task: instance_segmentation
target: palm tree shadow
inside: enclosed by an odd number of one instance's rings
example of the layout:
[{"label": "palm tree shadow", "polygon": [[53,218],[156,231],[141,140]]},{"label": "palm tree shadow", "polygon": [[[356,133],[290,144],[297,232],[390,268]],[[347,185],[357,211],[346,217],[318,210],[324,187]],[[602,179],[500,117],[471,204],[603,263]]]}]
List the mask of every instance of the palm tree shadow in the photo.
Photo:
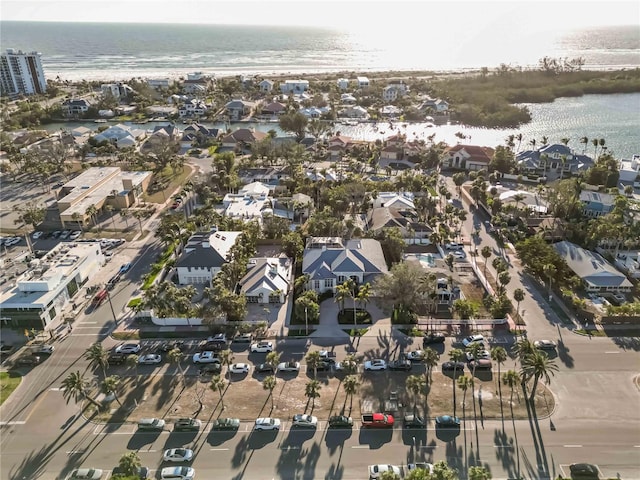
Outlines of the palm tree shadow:
[{"label": "palm tree shadow", "polygon": [[536,454],[537,471],[539,476],[545,477],[549,475],[549,467],[546,453],[538,420],[534,402],[530,402],[528,398],[526,398],[526,392],[523,387],[525,398],[525,403],[526,407]]}]

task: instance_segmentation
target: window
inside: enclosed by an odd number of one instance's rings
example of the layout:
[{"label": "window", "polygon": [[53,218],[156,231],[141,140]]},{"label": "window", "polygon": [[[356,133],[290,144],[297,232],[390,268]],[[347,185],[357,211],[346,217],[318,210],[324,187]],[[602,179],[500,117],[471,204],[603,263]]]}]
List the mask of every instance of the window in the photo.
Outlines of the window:
[{"label": "window", "polygon": [[324,283],[324,287],[327,288],[333,288],[333,279],[326,279]]},{"label": "window", "polygon": [[338,283],[341,284],[345,282],[346,281],[346,277],[342,275],[339,275],[338,278]]},{"label": "window", "polygon": [[314,283],[314,289],[319,290],[320,288],[320,282],[319,280],[315,280]]}]

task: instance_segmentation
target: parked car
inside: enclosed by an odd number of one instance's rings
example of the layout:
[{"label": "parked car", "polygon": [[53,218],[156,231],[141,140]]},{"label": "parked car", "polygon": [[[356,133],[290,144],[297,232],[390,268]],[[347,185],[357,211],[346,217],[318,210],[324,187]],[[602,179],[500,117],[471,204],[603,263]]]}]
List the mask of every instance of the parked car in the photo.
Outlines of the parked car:
[{"label": "parked car", "polygon": [[253,335],[250,333],[247,333],[243,334],[239,334],[233,337],[233,343],[251,343],[253,339]]},{"label": "parked car", "polygon": [[162,468],[161,473],[161,480],[194,480],[195,476],[195,471],[192,467],[180,466],[178,467],[166,467]]},{"label": "parked car", "polygon": [[330,428],[351,428],[353,425],[353,421],[352,417],[348,417],[343,415],[334,416],[330,417],[328,423]]},{"label": "parked car", "polygon": [[318,421],[317,417],[311,415],[303,414],[297,414],[293,416],[293,421],[292,426],[296,427],[311,428],[317,428]]},{"label": "parked car", "polygon": [[408,464],[406,469],[410,472],[414,470],[426,470],[430,475],[433,474],[434,468],[432,464],[431,463],[423,462],[417,462],[419,463]]},{"label": "parked car", "polygon": [[389,362],[388,367],[391,370],[398,370],[407,371],[411,370],[412,366],[412,363],[408,360],[396,360]]},{"label": "parked car", "polygon": [[209,343],[215,343],[226,344],[227,342],[226,334],[222,333],[220,333],[213,336],[209,336],[207,339],[208,344]]},{"label": "parked car", "polygon": [[40,231],[35,231],[32,236],[33,239],[36,240],[42,237],[42,236],[44,232]]},{"label": "parked car", "polygon": [[323,362],[319,362],[315,370],[317,371],[315,372],[323,372],[330,371],[332,366],[330,363],[322,361]]},{"label": "parked car", "polygon": [[556,343],[550,340],[538,340],[534,342],[534,346],[536,349],[543,350],[552,350],[552,351],[556,349]]},{"label": "parked car", "polygon": [[51,236],[55,239],[59,238],[62,232],[60,231],[54,231]]},{"label": "parked car", "polygon": [[129,261],[128,263],[123,264],[120,268],[119,273],[122,274],[123,274],[129,271],[132,265]]},{"label": "parked car", "polygon": [[475,368],[476,371],[481,370],[491,370],[492,368],[492,363],[490,359],[488,359],[482,358],[484,359],[479,359],[474,361],[470,361],[468,364],[469,369],[472,370]]},{"label": "parked car", "polygon": [[177,349],[181,350],[183,352],[186,347],[184,341],[164,341],[159,345],[157,350],[160,352],[166,353],[172,350]]},{"label": "parked car", "polygon": [[165,451],[163,457],[163,462],[190,462],[193,458],[194,455],[193,450],[184,448],[173,448]]},{"label": "parked car", "polygon": [[448,362],[444,362],[441,366],[442,371],[449,371],[464,372],[465,364],[466,363],[460,362],[454,362],[450,361]]},{"label": "parked car", "polygon": [[161,355],[157,354],[146,354],[141,356],[140,356],[138,360],[138,363],[142,365],[150,365],[157,364],[161,363],[162,359]]},{"label": "parked car", "polygon": [[69,235],[70,240],[75,240],[79,238],[82,234],[82,232],[80,231],[74,231]]},{"label": "parked car", "polygon": [[216,353],[212,351],[203,351],[205,352],[200,352],[193,355],[192,360],[194,364],[207,363],[220,363],[220,359],[218,358]]},{"label": "parked car", "polygon": [[414,350],[416,351],[411,351],[406,353],[405,356],[409,361],[414,361],[418,362],[423,360],[424,355],[424,351],[422,350]]},{"label": "parked car", "polygon": [[126,358],[126,356],[120,353],[111,352],[108,357],[107,360],[110,366],[111,365],[119,365],[124,363]]},{"label": "parked car", "polygon": [[222,368],[221,363],[208,363],[210,364],[205,364],[200,368],[199,373],[201,375],[209,375],[216,374],[220,373]]},{"label": "parked car", "polygon": [[55,348],[53,345],[44,344],[32,347],[32,354],[34,355],[38,355],[42,354],[47,355],[51,355],[53,352]]},{"label": "parked car", "polygon": [[77,469],[72,472],[68,478],[71,480],[98,480],[102,478],[103,474],[103,470],[95,468],[80,468],[82,469]]},{"label": "parked car", "polygon": [[120,353],[126,355],[132,354],[136,354],[140,352],[141,348],[140,344],[136,343],[124,343],[116,347],[115,351],[116,353]]},{"label": "parked car", "polygon": [[581,478],[590,479],[599,479],[599,471],[596,465],[585,463],[574,463],[569,466],[570,473],[572,479],[583,479]]},{"label": "parked car", "polygon": [[444,416],[439,416],[435,418],[436,427],[443,428],[456,428],[460,426],[460,419],[457,417],[446,415],[442,415]]},{"label": "parked car", "polygon": [[483,335],[472,335],[467,337],[462,340],[462,343],[465,348],[472,344],[473,343],[484,342],[484,338]]},{"label": "parked car", "polygon": [[400,478],[401,472],[399,467],[394,465],[384,464],[380,464],[376,465],[369,465],[369,479],[378,479],[383,473],[388,472],[392,472]]},{"label": "parked car", "polygon": [[279,430],[281,423],[279,419],[275,418],[267,417],[262,418],[255,419],[255,425],[254,429],[258,431],[267,430]]},{"label": "parked car", "polygon": [[4,344],[0,345],[0,356],[7,356],[14,352],[15,350],[14,345],[9,345]]},{"label": "parked car", "polygon": [[174,423],[174,431],[199,431],[202,425],[201,420],[193,418],[178,418]]},{"label": "parked car", "polygon": [[245,363],[235,363],[230,366],[229,365],[228,371],[231,373],[237,374],[241,374],[248,373],[250,369],[249,365]]},{"label": "parked car", "polygon": [[236,418],[219,418],[214,422],[213,427],[214,430],[237,430],[240,425],[240,420]]},{"label": "parked car", "polygon": [[25,355],[20,357],[15,360],[14,365],[19,367],[21,366],[25,366],[29,367],[38,365],[41,361],[41,357],[34,355]]},{"label": "parked car", "polygon": [[423,346],[426,346],[432,344],[444,343],[446,338],[444,334],[442,333],[437,332],[435,333],[430,333],[426,335],[423,338]]},{"label": "parked car", "polygon": [[273,350],[273,346],[272,342],[268,341],[259,341],[261,342],[253,343],[250,348],[250,349],[252,353],[265,353],[272,352]]},{"label": "parked car", "polygon": [[459,243],[455,242],[450,242],[445,245],[445,249],[448,250],[459,250],[463,248],[463,245]]},{"label": "parked car", "polygon": [[[149,478],[149,469],[146,467],[142,466],[137,468],[136,475],[140,480],[148,480]],[[124,470],[119,467],[117,467],[112,470],[112,478],[117,475],[123,476],[126,477]]]},{"label": "parked car", "polygon": [[370,361],[366,361],[364,365],[364,370],[366,371],[370,371],[385,370],[387,367],[386,361],[382,359],[375,359]]},{"label": "parked car", "polygon": [[69,230],[63,230],[60,235],[60,239],[67,239],[71,233],[71,231]]},{"label": "parked car", "polygon": [[404,428],[425,428],[426,424],[425,420],[421,416],[410,414],[406,414],[403,420],[403,424]]},{"label": "parked car", "polygon": [[281,372],[298,372],[300,369],[300,362],[290,361],[288,362],[283,362],[279,364],[277,370]]},{"label": "parked car", "polygon": [[143,418],[138,421],[137,427],[139,431],[162,431],[165,426],[165,420],[157,418]]},{"label": "parked car", "polygon": [[262,363],[255,367],[256,372],[261,373],[274,373],[276,370],[272,364],[266,363]]},{"label": "parked car", "polygon": [[[480,359],[490,359],[491,355],[489,351],[487,350],[482,350],[477,353],[477,358]],[[473,361],[474,359],[472,352],[467,351],[465,354],[468,362]]]}]

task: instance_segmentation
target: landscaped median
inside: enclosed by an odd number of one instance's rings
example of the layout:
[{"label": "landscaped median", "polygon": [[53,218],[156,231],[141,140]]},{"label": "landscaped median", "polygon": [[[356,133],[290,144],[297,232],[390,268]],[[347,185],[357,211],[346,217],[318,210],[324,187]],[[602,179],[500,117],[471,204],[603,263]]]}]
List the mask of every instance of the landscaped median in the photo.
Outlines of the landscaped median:
[{"label": "landscaped median", "polygon": [[0,372],[0,405],[2,405],[19,385],[21,382],[22,376],[14,371],[8,372]]},{"label": "landscaped median", "polygon": [[[360,386],[353,399],[345,394],[342,384],[343,376],[318,372],[317,379],[321,383],[320,397],[315,399],[315,407],[311,410],[311,402],[305,395],[305,386],[312,378],[312,373],[278,374],[276,386],[273,390],[273,411],[269,390],[263,389],[263,381],[268,375],[256,374],[253,369],[247,374],[221,377],[225,382],[221,395],[210,388],[212,377],[185,376],[184,381],[178,371],[173,375],[139,376],[137,382],[134,376],[124,376],[118,396],[124,407],[115,403],[93,419],[106,422],[135,422],[141,418],[160,417],[170,421],[175,418],[196,416],[204,421],[221,416],[238,418],[244,421],[252,421],[261,416],[271,416],[287,419],[297,413],[308,412],[325,421],[332,415],[343,414],[359,419],[361,414],[381,409],[393,390],[397,391],[403,407],[398,414],[413,413],[414,403],[418,412],[424,412],[425,397],[428,405],[428,417],[453,414],[452,389],[452,377],[434,371],[432,383],[427,385],[428,395],[413,396],[406,388],[406,381],[410,374],[424,376],[424,367],[415,367],[413,372],[369,372],[358,376]],[[495,379],[497,374],[478,373],[473,386],[469,385],[466,394],[456,385],[457,416],[473,422],[474,406],[477,417],[485,419],[526,419],[528,415],[527,402],[519,384],[512,390],[502,384],[499,389]],[[544,385],[538,384],[534,410],[539,419],[550,415],[554,408],[554,398]],[[470,377],[471,373],[465,370],[465,374]],[[204,404],[200,412],[200,401]]]}]

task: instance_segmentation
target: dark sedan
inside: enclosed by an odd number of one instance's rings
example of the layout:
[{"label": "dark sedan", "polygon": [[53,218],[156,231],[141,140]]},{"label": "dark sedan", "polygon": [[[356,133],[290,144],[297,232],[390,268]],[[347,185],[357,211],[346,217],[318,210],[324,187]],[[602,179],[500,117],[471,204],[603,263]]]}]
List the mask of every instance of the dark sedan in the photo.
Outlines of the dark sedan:
[{"label": "dark sedan", "polygon": [[446,362],[441,365],[442,371],[449,371],[464,372],[464,371],[466,364],[462,362]]},{"label": "dark sedan", "polygon": [[236,418],[219,418],[214,422],[213,427],[214,430],[237,430],[240,425],[240,420]]},{"label": "dark sedan", "polygon": [[460,418],[447,415],[442,415],[444,416],[439,416],[435,418],[435,423],[437,427],[444,428],[460,428]]},{"label": "dark sedan", "polygon": [[255,367],[256,372],[261,373],[275,373],[275,369],[273,365],[266,363],[262,363]]},{"label": "dark sedan", "polygon": [[599,479],[599,471],[597,466],[591,464],[585,463],[576,463],[569,466],[572,479]]},{"label": "dark sedan", "polygon": [[404,428],[412,429],[419,428],[425,428],[426,424],[423,418],[417,415],[409,414],[410,415],[405,415],[403,424]]},{"label": "dark sedan", "polygon": [[350,417],[340,415],[338,416],[333,416],[329,418],[329,428],[351,428],[353,425],[353,419]]},{"label": "dark sedan", "polygon": [[426,346],[432,344],[444,343],[446,338],[444,334],[442,333],[437,332],[435,333],[430,333],[423,337],[423,346]]},{"label": "dark sedan", "polygon": [[412,362],[408,360],[396,360],[388,363],[388,369],[391,370],[400,370],[407,371],[411,370],[412,366]]}]

